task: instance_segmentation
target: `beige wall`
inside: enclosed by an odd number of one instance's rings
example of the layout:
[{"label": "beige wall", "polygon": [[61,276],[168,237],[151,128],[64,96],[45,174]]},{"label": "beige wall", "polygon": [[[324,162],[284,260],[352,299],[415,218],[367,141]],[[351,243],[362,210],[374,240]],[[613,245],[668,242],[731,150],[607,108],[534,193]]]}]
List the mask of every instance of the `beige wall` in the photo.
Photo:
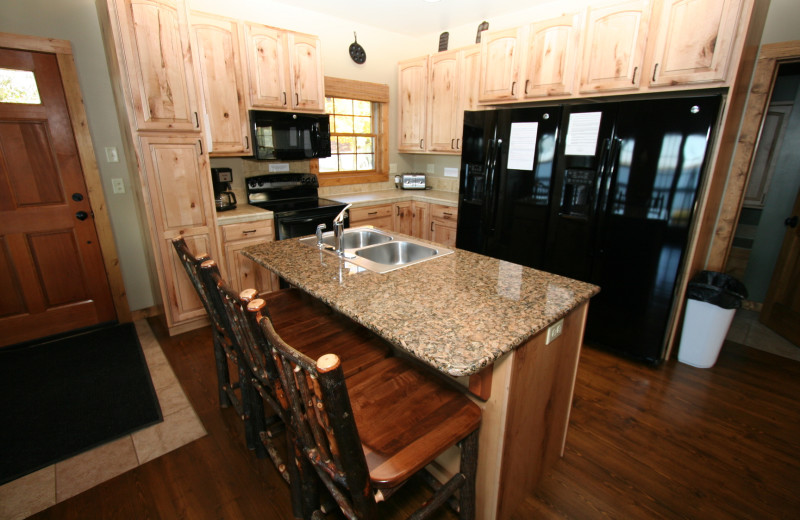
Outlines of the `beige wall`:
[{"label": "beige wall", "polygon": [[[120,154],[124,154],[94,0],[0,0],[0,31],[68,40],[72,42],[91,132],[105,191],[131,310],[146,308],[155,302],[143,252],[144,236],[139,224],[124,157],[117,163],[108,163],[103,152],[105,147],[116,147]],[[421,38],[414,38],[356,23],[310,12],[268,0],[189,0],[192,8],[319,35],[322,40],[325,71],[327,75],[389,84],[391,98],[390,149],[396,149],[396,64],[398,60],[435,52],[438,46],[438,32]],[[772,0],[763,39],[764,43],[800,39],[800,11],[797,0]],[[535,14],[556,15],[573,6],[585,6],[586,0],[574,0],[569,3],[562,1],[511,15],[488,18],[491,30],[515,26],[525,19],[533,19]],[[459,167],[459,158],[401,154],[392,153],[389,161],[398,164],[398,171],[424,171],[428,163],[434,164],[436,175],[441,175],[445,166]],[[450,31],[449,47],[454,48],[474,43],[476,27],[483,20],[475,20],[473,24],[441,29]],[[367,62],[358,66],[350,60],[347,49],[353,39],[353,31],[357,31],[359,43],[366,48]],[[128,192],[121,195],[112,194],[111,178],[123,178]]]}]

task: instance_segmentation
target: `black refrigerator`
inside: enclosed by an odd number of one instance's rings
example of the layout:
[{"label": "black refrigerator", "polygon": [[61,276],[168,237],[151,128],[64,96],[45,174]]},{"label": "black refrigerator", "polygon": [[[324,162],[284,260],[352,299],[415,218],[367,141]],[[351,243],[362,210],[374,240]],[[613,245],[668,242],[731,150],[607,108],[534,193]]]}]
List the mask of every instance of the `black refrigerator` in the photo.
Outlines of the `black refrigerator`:
[{"label": "black refrigerator", "polygon": [[[536,146],[534,166],[525,171],[510,169],[504,145],[491,144],[509,133],[509,121],[518,120],[517,109],[497,110],[474,143],[475,149],[466,136],[478,136],[474,116],[465,117],[459,208],[458,247],[599,285],[602,291],[590,302],[584,341],[635,359],[657,364],[662,358],[678,275],[682,267],[698,191],[708,160],[708,152],[721,103],[720,95],[668,99],[590,103],[543,109],[555,123],[553,130],[555,148]],[[479,171],[481,162],[485,171],[483,197],[475,197],[470,173]],[[529,201],[536,208],[519,221],[521,201]],[[481,211],[473,209],[481,201]],[[462,207],[466,214],[462,224]]]}]

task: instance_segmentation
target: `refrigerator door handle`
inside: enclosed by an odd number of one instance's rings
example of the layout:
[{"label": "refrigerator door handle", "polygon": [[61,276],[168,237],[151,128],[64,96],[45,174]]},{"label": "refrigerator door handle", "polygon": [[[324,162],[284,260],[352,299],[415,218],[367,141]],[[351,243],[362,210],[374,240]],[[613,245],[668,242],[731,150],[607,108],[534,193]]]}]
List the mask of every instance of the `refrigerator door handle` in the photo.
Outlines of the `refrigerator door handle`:
[{"label": "refrigerator door handle", "polygon": [[621,151],[622,140],[618,138],[612,138],[609,154],[608,168],[605,174],[603,190],[603,200],[599,207],[603,214],[607,213],[612,200],[611,193],[611,187],[615,184]]},{"label": "refrigerator door handle", "polygon": [[497,139],[493,141],[494,143],[494,149],[489,160],[489,173],[487,177],[489,184],[488,188],[486,192],[488,199],[488,208],[489,224],[488,228],[490,233],[494,233],[496,221],[497,199],[499,195],[499,191],[496,185],[496,179],[497,163],[501,146],[502,146],[502,139]]},{"label": "refrigerator door handle", "polygon": [[601,201],[603,182],[608,165],[608,161],[611,139],[606,137],[603,142],[601,148],[601,153],[595,176],[594,185],[592,215],[595,216],[601,206],[600,199]]}]

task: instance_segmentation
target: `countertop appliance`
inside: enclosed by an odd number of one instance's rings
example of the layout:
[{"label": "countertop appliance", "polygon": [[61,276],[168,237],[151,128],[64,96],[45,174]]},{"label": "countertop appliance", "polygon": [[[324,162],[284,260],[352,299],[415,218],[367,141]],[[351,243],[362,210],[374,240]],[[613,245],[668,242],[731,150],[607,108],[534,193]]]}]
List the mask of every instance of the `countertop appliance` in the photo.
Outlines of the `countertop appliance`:
[{"label": "countertop appliance", "polygon": [[325,114],[295,113],[268,111],[250,110],[249,115],[253,144],[253,158],[261,160],[297,160],[329,157],[331,153],[330,130],[329,116]]},{"label": "countertop appliance", "polygon": [[[324,223],[327,230],[332,230],[333,219],[345,208],[346,204],[318,197],[318,180],[316,175],[308,173],[280,173],[250,177],[245,180],[249,204],[272,211],[274,215],[275,238],[278,240],[314,234],[318,224]],[[345,227],[349,227],[349,217],[345,216]]]},{"label": "countertop appliance", "polygon": [[213,192],[214,190],[215,207],[217,211],[224,211],[236,208],[237,202],[235,194],[231,191],[232,173],[231,168],[211,168]]},{"label": "countertop appliance", "polygon": [[638,360],[657,364],[663,359],[668,329],[672,319],[677,278],[682,269],[697,193],[707,166],[708,152],[722,100],[720,95],[571,105],[558,108],[512,109],[466,113],[459,194],[459,217],[456,246],[599,285],[602,289],[589,305],[585,341]]},{"label": "countertop appliance", "polygon": [[426,178],[425,174],[415,173],[407,173],[401,175],[400,181],[400,185],[401,189],[409,190],[412,189],[418,189],[423,190],[427,188],[426,183]]}]

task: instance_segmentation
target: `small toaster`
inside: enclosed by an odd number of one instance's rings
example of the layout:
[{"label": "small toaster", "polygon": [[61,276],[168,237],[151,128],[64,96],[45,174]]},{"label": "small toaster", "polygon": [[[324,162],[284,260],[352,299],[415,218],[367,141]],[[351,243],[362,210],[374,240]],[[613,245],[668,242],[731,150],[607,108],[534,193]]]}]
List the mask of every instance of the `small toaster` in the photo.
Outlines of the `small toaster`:
[{"label": "small toaster", "polygon": [[418,174],[403,174],[401,177],[401,182],[400,187],[403,189],[426,189],[426,178],[425,174]]}]

